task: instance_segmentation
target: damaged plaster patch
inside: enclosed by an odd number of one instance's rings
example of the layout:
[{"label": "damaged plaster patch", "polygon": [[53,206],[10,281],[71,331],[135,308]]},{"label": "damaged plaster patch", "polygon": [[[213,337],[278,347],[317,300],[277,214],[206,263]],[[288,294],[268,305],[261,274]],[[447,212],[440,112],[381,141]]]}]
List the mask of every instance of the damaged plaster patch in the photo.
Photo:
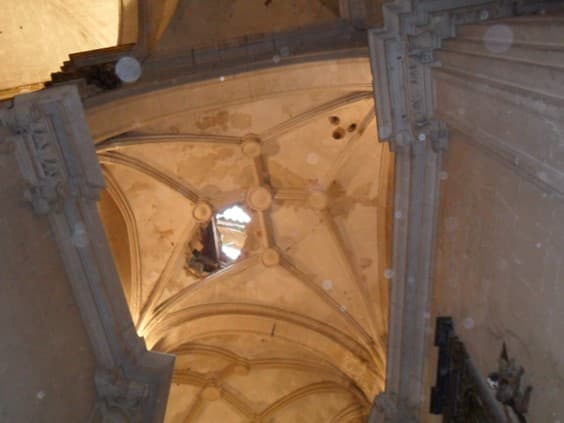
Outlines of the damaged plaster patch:
[{"label": "damaged plaster patch", "polygon": [[202,131],[218,128],[224,131],[228,130],[230,128],[241,129],[241,130],[250,128],[252,125],[252,117],[250,114],[237,112],[230,113],[226,110],[222,110],[217,112],[208,114],[202,116],[195,122],[195,126]]},{"label": "damaged plaster patch", "polygon": [[372,184],[368,183],[356,188],[351,195],[348,195],[347,191],[340,182],[335,181],[326,192],[331,200],[330,205],[330,211],[333,216],[348,216],[353,209],[358,205],[366,207],[378,207],[378,197],[370,197],[370,191],[372,188]]}]

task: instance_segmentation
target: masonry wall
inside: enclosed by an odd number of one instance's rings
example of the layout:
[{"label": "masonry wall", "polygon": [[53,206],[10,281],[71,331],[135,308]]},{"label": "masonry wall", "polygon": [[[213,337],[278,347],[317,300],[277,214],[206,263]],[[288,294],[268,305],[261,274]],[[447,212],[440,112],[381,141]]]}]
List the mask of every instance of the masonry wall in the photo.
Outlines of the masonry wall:
[{"label": "masonry wall", "polygon": [[[564,422],[564,227],[563,175],[564,165],[564,126],[562,111],[564,93],[562,52],[554,45],[564,39],[564,22],[558,17],[543,16],[519,19],[461,28],[456,40],[447,42],[440,56],[443,66],[435,71],[439,115],[448,124],[450,132],[449,151],[444,155],[438,228],[436,265],[431,320],[440,314],[454,317],[456,329],[484,378],[497,368],[497,359],[503,342],[507,343],[508,351],[526,369],[525,381],[534,387],[528,422]],[[436,351],[429,348],[428,386],[433,385]]]},{"label": "masonry wall", "polygon": [[53,422],[87,422],[95,402],[94,371],[95,362],[89,340],[76,305],[47,217],[34,215],[30,204],[24,200],[25,183],[21,177],[14,153],[9,144],[5,144],[0,133],[0,211],[0,333],[2,337],[0,344],[0,422],[6,423]]}]

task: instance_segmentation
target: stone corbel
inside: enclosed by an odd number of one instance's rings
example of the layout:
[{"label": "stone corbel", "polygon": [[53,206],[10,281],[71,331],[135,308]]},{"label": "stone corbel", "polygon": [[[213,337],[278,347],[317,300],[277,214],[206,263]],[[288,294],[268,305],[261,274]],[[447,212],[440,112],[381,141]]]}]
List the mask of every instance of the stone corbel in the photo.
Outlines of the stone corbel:
[{"label": "stone corbel", "polygon": [[95,385],[98,398],[95,413],[93,417],[93,423],[118,423],[116,422],[133,423],[142,422],[144,412],[143,408],[149,395],[150,389],[149,385],[147,384],[126,378],[121,368],[115,368],[110,370],[106,369],[97,369],[95,376]]}]

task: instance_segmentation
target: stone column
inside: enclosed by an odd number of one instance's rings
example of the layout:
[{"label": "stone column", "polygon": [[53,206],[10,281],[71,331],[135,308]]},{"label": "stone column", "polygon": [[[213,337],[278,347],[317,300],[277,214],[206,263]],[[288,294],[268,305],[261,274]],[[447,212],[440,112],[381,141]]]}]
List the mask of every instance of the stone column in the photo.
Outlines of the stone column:
[{"label": "stone column", "polygon": [[430,321],[431,276],[433,271],[434,242],[438,200],[438,183],[440,176],[441,153],[447,148],[447,132],[445,124],[437,116],[431,68],[437,63],[436,51],[441,45],[443,39],[454,36],[456,24],[479,21],[508,15],[511,10],[509,2],[465,0],[451,1],[415,1],[397,0],[384,5],[384,28],[369,31],[369,42],[374,81],[374,88],[379,137],[381,141],[388,142],[396,161],[392,268],[389,273],[391,280],[386,392],[375,401],[370,422],[399,422],[418,421],[425,395],[423,378],[427,332],[432,331]]},{"label": "stone column", "polygon": [[[547,12],[458,26],[455,37],[444,42],[436,54],[440,64],[431,71],[436,87],[437,115],[449,127],[449,151],[444,161],[444,169],[449,175],[442,185],[444,198],[441,202],[433,310],[437,313],[453,317],[456,329],[471,356],[476,369],[476,378],[485,382],[487,375],[498,368],[497,360],[504,342],[509,353],[525,371],[520,388],[533,387],[529,410],[525,415],[528,422],[554,422],[564,420],[564,410],[562,386],[564,346],[561,335],[564,330],[562,253],[564,248],[564,20],[561,15]],[[430,350],[429,368],[437,362]]]}]

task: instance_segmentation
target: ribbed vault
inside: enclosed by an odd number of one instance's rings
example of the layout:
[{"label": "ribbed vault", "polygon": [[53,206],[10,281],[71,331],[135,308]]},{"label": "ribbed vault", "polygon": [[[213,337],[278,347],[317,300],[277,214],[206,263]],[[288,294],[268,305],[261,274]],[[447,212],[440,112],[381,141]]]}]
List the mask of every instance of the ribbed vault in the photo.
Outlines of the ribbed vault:
[{"label": "ribbed vault", "polygon": [[[357,422],[366,415],[372,397],[384,387],[388,291],[384,270],[388,267],[391,155],[376,137],[369,65],[366,59],[338,59],[284,66],[191,83],[162,86],[152,90],[125,92],[122,98],[89,105],[87,114],[109,187],[101,205],[103,216],[118,209],[127,225],[118,232],[128,239],[127,257],[117,261],[121,274],[130,276],[123,283],[135,323],[151,348],[176,354],[177,360],[167,416],[168,422],[296,422]],[[186,270],[191,241],[212,214],[234,203],[243,206],[252,216],[241,257],[229,266],[201,278]],[[117,233],[119,220],[106,218],[107,233]]]}]

